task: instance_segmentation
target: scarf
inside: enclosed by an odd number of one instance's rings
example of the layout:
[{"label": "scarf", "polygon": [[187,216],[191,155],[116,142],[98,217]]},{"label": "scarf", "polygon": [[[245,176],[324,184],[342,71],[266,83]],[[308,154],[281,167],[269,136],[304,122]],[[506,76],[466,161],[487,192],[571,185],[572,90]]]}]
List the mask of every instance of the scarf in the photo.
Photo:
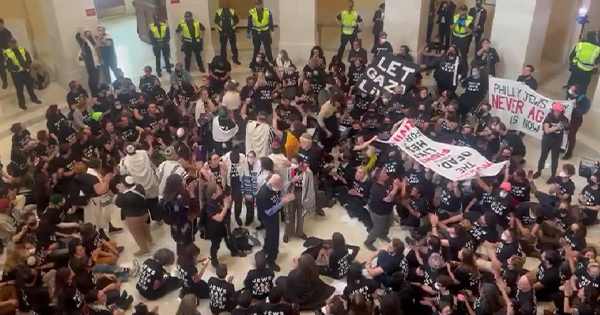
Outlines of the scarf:
[{"label": "scarf", "polygon": [[[304,216],[308,213],[314,213],[316,209],[316,197],[314,189],[313,178],[313,174],[308,167],[306,170],[302,172],[302,183],[301,200],[303,215]],[[289,215],[293,209],[293,203],[287,203],[284,208],[284,217],[287,224],[292,216]],[[290,186],[295,184],[291,182],[292,178],[291,173],[291,168],[287,168],[287,172],[285,188]]]},{"label": "scarf", "polygon": [[237,133],[239,129],[237,125],[233,128],[229,130],[225,131],[221,129],[219,122],[218,117],[214,117],[213,120],[212,128],[213,136],[214,141],[217,142],[222,143],[230,141]]},{"label": "scarf", "polygon": [[100,59],[98,55],[95,47],[94,44],[91,43],[89,39],[84,36],[82,36],[84,40],[88,46],[91,52],[93,62],[96,67],[99,67],[100,65]]},{"label": "scarf", "polygon": [[[250,176],[250,172],[249,163],[248,164],[246,160],[246,163],[243,164],[242,169],[242,176]],[[260,174],[262,169],[261,168],[258,158],[257,158],[255,163],[253,166],[252,172],[255,172],[256,174]],[[246,156],[251,152],[252,152],[256,154],[253,150],[248,150]]]},{"label": "scarf", "polygon": [[246,131],[246,150],[251,150],[256,152],[258,158],[266,156],[269,154],[269,143],[271,128],[268,124],[264,123],[259,123],[256,121],[251,121],[247,124]]},{"label": "scarf", "polygon": [[159,194],[159,182],[154,171],[154,166],[145,150],[138,150],[132,155],[128,155],[121,160],[120,167],[120,171],[122,175],[130,175],[136,183],[140,184],[144,189],[146,198],[150,199],[157,198]]},{"label": "scarf", "polygon": [[231,186],[231,176],[230,178],[231,171],[233,167],[237,167],[236,168],[240,177],[240,181],[241,181],[241,177],[243,173],[243,166],[246,162],[246,158],[244,154],[238,154],[240,155],[239,160],[237,164],[233,164],[233,163],[230,156],[231,152],[227,152],[226,154],[222,156],[222,161],[225,165],[227,174],[224,174],[224,178],[226,182],[226,186]]}]

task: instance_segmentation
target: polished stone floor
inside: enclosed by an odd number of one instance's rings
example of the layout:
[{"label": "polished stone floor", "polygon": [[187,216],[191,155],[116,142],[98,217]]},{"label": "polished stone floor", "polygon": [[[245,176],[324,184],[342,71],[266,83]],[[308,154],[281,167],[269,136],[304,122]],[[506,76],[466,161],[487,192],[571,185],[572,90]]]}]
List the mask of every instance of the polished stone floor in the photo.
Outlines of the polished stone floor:
[{"label": "polished stone floor", "polygon": [[[19,121],[24,122],[32,134],[45,127],[45,122],[42,117],[47,106],[53,103],[66,107],[65,101],[66,89],[54,84],[39,95],[45,104],[33,107],[25,112],[2,106],[4,112],[0,121],[0,155],[5,165],[9,162],[10,146],[10,138],[7,131],[12,123]],[[129,21],[116,20],[105,21],[107,29],[115,39],[120,65],[126,75],[135,78],[140,75],[143,67],[148,64],[153,65],[153,57],[149,46],[136,40],[135,27],[128,26]],[[306,235],[329,238],[333,232],[342,232],[349,244],[361,245],[367,234],[362,224],[349,218],[341,206],[337,205],[330,209],[326,209],[326,217],[307,216],[305,226]],[[231,274],[235,275],[234,285],[239,289],[248,270],[252,264],[252,257],[240,258],[232,258],[223,244],[220,254],[220,261],[227,264]],[[301,240],[293,239],[287,244],[281,244],[278,262],[282,268],[280,275],[286,275],[292,266],[292,261],[302,253]],[[590,137],[581,137],[572,161],[578,161],[580,156],[599,157],[597,141]],[[126,248],[118,263],[130,264],[133,258],[132,254],[137,248],[130,235],[126,232],[114,236],[115,240]],[[155,249],[165,247],[176,250],[167,226],[153,228],[152,234],[157,241]],[[160,314],[174,314],[178,305],[177,293],[175,292],[158,301],[147,303],[151,306],[160,306]],[[528,151],[526,168],[531,169],[535,167],[539,153],[539,142],[530,138],[525,138]],[[250,44],[244,41],[240,39],[241,58],[244,63],[249,62],[250,52]],[[242,82],[248,74],[247,66],[236,66],[234,70],[234,78]],[[596,246],[600,235],[600,228],[594,227],[588,230],[588,241]],[[138,296],[135,287],[135,278],[130,283],[124,284],[122,288],[134,295],[136,302],[145,300]],[[404,238],[408,233],[396,225],[391,230],[390,237]],[[202,255],[207,255],[210,243],[202,240],[195,241],[202,250]],[[331,43],[325,45],[327,58],[330,58],[337,44],[332,38]],[[536,183],[542,190],[547,190],[546,180],[548,175],[547,171]],[[526,268],[533,269],[539,263],[536,259],[528,258]],[[209,314],[206,300],[202,301],[199,308],[202,314]],[[580,178],[574,178],[578,192],[585,185],[585,181]],[[113,223],[118,226],[123,226],[116,210],[113,214]],[[362,260],[369,256],[370,252],[363,248],[357,258]],[[344,287],[343,283],[329,279],[324,279],[340,289]],[[208,267],[204,279],[214,275],[213,269]],[[544,87],[550,92],[559,91],[554,87]],[[386,245],[379,240],[376,244],[379,248]],[[6,100],[1,100],[2,105],[8,105]],[[196,77],[200,74],[194,73]]]}]

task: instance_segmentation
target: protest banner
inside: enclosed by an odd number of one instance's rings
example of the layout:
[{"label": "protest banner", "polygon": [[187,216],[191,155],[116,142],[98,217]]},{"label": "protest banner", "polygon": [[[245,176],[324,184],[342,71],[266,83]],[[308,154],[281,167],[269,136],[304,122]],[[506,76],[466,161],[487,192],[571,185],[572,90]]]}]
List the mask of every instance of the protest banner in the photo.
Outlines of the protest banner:
[{"label": "protest banner", "polygon": [[491,77],[489,80],[489,101],[491,105],[491,114],[500,118],[506,125],[508,129],[519,131],[541,140],[543,133],[543,122],[545,118],[551,111],[552,104],[556,102],[562,103],[565,109],[565,116],[570,119],[573,108],[574,100],[552,100],[536,92],[523,83],[512,80]]},{"label": "protest banner", "polygon": [[371,64],[367,68],[357,85],[360,90],[371,95],[377,95],[385,91],[392,93],[397,86],[402,86],[406,91],[406,87],[415,83],[416,76],[419,66],[409,61],[403,59],[391,53],[381,53],[376,56]]},{"label": "protest banner", "polygon": [[478,174],[484,177],[497,175],[504,167],[507,162],[497,163],[492,163],[484,157],[476,150],[468,147],[462,147],[438,142],[434,141],[422,133],[415,125],[413,121],[408,119],[403,121],[399,128],[392,136],[389,141],[381,141],[399,146],[401,150],[407,154],[420,164],[448,179],[457,181],[471,179]]}]

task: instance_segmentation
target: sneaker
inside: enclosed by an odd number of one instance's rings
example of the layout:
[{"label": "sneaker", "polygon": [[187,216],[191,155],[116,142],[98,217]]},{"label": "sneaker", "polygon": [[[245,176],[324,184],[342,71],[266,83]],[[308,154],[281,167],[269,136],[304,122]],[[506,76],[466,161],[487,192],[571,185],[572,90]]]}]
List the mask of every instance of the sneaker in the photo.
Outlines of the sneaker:
[{"label": "sneaker", "polygon": [[275,263],[271,264],[268,266],[275,272],[280,272],[281,270],[280,266]]},{"label": "sneaker", "polygon": [[550,177],[546,182],[546,183],[550,185],[551,184],[555,183],[555,178],[556,176],[554,175]]},{"label": "sneaker", "polygon": [[27,110],[28,109],[26,105],[22,104],[21,105],[20,103],[19,108],[23,110]]},{"label": "sneaker", "polygon": [[233,63],[237,65],[241,65],[241,62],[236,58],[234,58],[233,61]]},{"label": "sneaker", "polygon": [[376,252],[377,250],[377,248],[372,244],[374,243],[367,243],[365,242],[363,243],[366,248],[371,251]]},{"label": "sneaker", "polygon": [[240,227],[243,225],[242,219],[240,217],[236,216],[235,219],[236,222],[239,228]]},{"label": "sneaker", "polygon": [[572,153],[570,152],[566,152],[562,158],[564,160],[568,160],[572,157]]},{"label": "sneaker", "polygon": [[202,73],[206,73],[206,71],[204,67],[205,66],[201,66],[200,68],[199,66],[199,71]]},{"label": "sneaker", "polygon": [[540,177],[541,175],[541,170],[536,171],[533,175],[533,179],[536,179]]},{"label": "sneaker", "polygon": [[110,223],[109,230],[109,234],[115,234],[123,232],[124,230],[123,228],[119,228],[115,227],[111,224]]},{"label": "sneaker", "polygon": [[33,103],[38,104],[42,104],[42,101],[38,99],[34,99],[36,100],[32,100]]},{"label": "sneaker", "polygon": [[316,212],[317,215],[320,216],[324,217],[325,215],[325,211],[324,213],[323,209],[317,209]]},{"label": "sneaker", "polygon": [[8,86],[9,85],[5,82],[3,82],[2,87],[2,89],[6,90]]},{"label": "sneaker", "polygon": [[391,239],[389,237],[385,236],[384,237],[380,237],[378,238],[387,243],[389,243],[391,242]]},{"label": "sneaker", "polygon": [[162,73],[160,72],[158,72],[157,75],[157,77],[161,78],[162,77]]},{"label": "sneaker", "polygon": [[119,309],[126,310],[130,308],[134,300],[135,299],[131,296],[128,296],[126,299],[118,301],[116,304]]},{"label": "sneaker", "polygon": [[307,238],[308,238],[306,234],[302,233],[303,234],[298,235],[298,239],[299,238],[303,240],[307,240]]},{"label": "sneaker", "polygon": [[288,243],[289,242],[289,238],[288,235],[284,235],[283,237],[283,241],[284,243]]}]

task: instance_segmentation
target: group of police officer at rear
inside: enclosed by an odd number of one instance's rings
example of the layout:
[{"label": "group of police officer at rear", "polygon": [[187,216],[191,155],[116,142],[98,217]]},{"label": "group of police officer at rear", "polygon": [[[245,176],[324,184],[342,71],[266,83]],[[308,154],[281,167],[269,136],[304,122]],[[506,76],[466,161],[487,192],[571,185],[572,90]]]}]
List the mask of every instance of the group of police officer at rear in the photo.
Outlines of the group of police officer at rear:
[{"label": "group of police officer at rear", "polygon": [[[184,63],[186,70],[190,71],[192,56],[194,55],[199,71],[205,72],[201,54],[203,47],[203,38],[206,27],[188,11],[184,15],[184,19],[178,22],[176,33],[182,45],[181,50],[184,54]],[[260,51],[261,45],[263,46],[269,62],[274,63],[271,46],[272,42],[272,33],[274,29],[273,17],[269,9],[265,8],[262,0],[257,0],[255,8],[249,10],[248,17],[247,36],[252,39],[254,45],[253,60]],[[240,20],[235,10],[229,7],[227,0],[221,2],[221,7],[215,13],[214,22],[219,33],[220,47],[220,56],[227,59],[227,44],[230,43],[233,63],[240,65],[237,43],[236,30]],[[161,76],[161,55],[166,65],[166,69],[170,74],[170,50],[169,46],[170,32],[166,21],[160,21],[156,15],[153,23],[149,24],[150,37],[156,59],[157,76]]]}]

